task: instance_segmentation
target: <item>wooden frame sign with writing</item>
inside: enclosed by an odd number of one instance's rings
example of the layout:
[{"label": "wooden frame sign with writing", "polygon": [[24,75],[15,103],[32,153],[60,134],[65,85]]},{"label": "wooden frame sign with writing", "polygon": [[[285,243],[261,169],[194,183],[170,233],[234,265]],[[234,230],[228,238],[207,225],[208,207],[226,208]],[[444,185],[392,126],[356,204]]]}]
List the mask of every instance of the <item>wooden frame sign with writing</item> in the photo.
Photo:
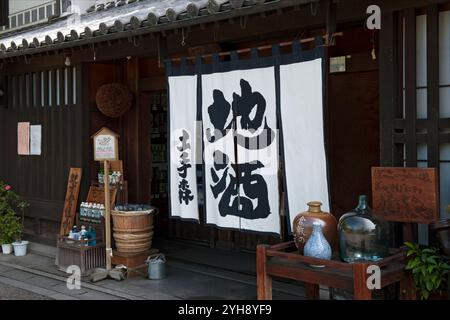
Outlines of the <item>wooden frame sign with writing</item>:
[{"label": "wooden frame sign with writing", "polygon": [[[105,194],[104,187],[91,186],[88,193],[87,200],[85,200],[89,203],[96,203],[105,204]],[[109,190],[110,194],[110,203],[113,207],[116,201],[117,193],[117,188],[114,188]]]},{"label": "wooden frame sign with writing", "polygon": [[60,235],[64,236],[68,235],[74,224],[77,206],[80,189],[82,173],[82,168],[71,168],[69,174],[67,189],[60,230]]},{"label": "wooden frame sign with writing", "polygon": [[119,159],[118,152],[118,137],[120,136],[109,129],[105,127],[92,136],[94,145],[94,161],[115,161]]},{"label": "wooden frame sign with writing", "polygon": [[374,213],[388,221],[402,222],[407,223],[418,223],[427,224],[439,220],[439,201],[437,171],[432,168],[428,169],[416,168],[388,168],[374,167],[372,170],[372,183],[373,203]]}]

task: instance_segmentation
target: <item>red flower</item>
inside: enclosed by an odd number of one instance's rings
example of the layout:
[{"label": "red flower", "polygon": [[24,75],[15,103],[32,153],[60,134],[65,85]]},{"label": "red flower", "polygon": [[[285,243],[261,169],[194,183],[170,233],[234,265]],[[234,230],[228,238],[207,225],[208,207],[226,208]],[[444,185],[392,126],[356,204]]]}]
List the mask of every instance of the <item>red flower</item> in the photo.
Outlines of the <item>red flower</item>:
[{"label": "red flower", "polygon": [[9,185],[6,185],[4,188],[5,191],[8,191],[12,189],[13,188]]}]

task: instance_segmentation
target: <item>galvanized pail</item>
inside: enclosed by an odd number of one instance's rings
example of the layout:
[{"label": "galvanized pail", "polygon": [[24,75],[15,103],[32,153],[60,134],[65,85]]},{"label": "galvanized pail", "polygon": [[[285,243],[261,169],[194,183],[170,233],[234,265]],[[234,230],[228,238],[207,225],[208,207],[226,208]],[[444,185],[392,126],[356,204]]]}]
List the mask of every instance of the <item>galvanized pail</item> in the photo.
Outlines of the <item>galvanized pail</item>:
[{"label": "galvanized pail", "polygon": [[148,278],[152,280],[158,280],[162,279],[166,277],[166,269],[165,267],[166,263],[166,259],[164,255],[165,254],[156,254],[148,257],[147,261],[148,267]]}]

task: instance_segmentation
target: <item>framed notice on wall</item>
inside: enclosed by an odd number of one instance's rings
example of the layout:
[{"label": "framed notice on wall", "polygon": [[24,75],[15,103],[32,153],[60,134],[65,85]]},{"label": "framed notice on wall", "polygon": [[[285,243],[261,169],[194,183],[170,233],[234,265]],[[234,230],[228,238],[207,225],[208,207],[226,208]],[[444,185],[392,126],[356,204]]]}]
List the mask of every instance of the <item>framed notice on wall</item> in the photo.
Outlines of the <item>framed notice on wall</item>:
[{"label": "framed notice on wall", "polygon": [[94,161],[115,161],[119,159],[118,152],[118,134],[115,133],[107,128],[103,128],[92,136],[94,144]]},{"label": "framed notice on wall", "polygon": [[30,128],[30,155],[41,155],[42,134],[42,126],[40,125],[31,125]]},{"label": "framed notice on wall", "polygon": [[19,122],[18,125],[18,155],[29,155],[30,153],[30,123],[28,122]]}]

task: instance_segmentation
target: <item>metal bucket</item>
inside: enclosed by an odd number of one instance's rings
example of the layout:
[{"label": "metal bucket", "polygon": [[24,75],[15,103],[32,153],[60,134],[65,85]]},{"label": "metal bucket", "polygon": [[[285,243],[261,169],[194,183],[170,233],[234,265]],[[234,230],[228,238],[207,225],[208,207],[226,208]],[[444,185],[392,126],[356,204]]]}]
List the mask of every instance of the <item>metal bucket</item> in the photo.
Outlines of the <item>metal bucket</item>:
[{"label": "metal bucket", "polygon": [[146,263],[147,261],[148,267],[148,279],[154,280],[158,280],[162,279],[166,277],[166,259],[164,255],[165,254],[156,254],[148,257]]}]

